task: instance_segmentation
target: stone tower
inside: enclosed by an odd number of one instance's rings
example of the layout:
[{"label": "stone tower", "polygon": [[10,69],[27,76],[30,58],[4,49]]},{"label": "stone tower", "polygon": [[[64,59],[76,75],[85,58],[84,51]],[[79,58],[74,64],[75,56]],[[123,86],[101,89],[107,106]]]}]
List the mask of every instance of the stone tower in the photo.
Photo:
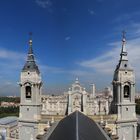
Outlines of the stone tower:
[{"label": "stone tower", "polygon": [[27,60],[21,72],[20,79],[21,98],[20,99],[20,107],[19,126],[19,139],[22,140],[35,140],[38,133],[38,126],[41,114],[41,91],[42,83],[39,69],[35,62],[32,46],[32,39],[30,39],[29,42],[29,49],[27,57]]},{"label": "stone tower", "polygon": [[123,31],[122,45],[122,49],[121,51],[119,63],[116,68],[114,73],[113,84],[113,95],[112,112],[115,114],[117,114],[116,127],[118,137],[119,135],[119,140],[136,140],[136,128],[137,124],[135,108],[135,78],[133,69],[130,66],[128,60],[126,48],[126,43],[125,34]]},{"label": "stone tower", "polygon": [[68,96],[68,114],[70,114],[75,111],[79,111],[84,113],[85,115],[86,113],[86,102],[87,94],[85,90],[86,89],[81,86],[78,78],[76,78],[75,83],[71,85],[73,86],[70,88],[69,87]]}]

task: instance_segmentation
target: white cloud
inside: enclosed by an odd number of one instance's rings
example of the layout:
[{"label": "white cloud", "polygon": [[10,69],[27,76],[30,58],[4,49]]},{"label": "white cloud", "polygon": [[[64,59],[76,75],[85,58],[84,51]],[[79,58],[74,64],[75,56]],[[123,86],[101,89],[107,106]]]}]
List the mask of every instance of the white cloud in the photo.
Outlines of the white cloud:
[{"label": "white cloud", "polygon": [[21,64],[24,62],[25,58],[26,55],[24,53],[20,53],[16,51],[13,51],[2,48],[0,48],[0,65],[1,71],[0,69],[0,74],[4,74],[3,75],[7,73],[7,74],[13,72],[13,70],[17,70],[17,69],[21,68]]},{"label": "white cloud", "polygon": [[7,81],[9,80],[5,81],[7,80],[3,81],[3,83],[1,83],[0,88],[0,95],[2,96],[6,96],[13,95],[20,96],[19,92],[19,88],[17,84],[12,81]]},{"label": "white cloud", "polygon": [[[105,79],[110,78],[111,80],[116,66],[117,65],[120,58],[121,46],[121,40],[119,41],[109,43],[107,44],[111,47],[107,47],[112,49],[104,50],[106,51],[97,57],[92,59],[79,62],[79,65],[88,70],[86,71],[94,71],[96,76],[97,74],[100,78],[101,74],[104,78]],[[127,33],[127,43],[126,47],[128,52],[128,57],[130,65],[132,66],[135,71],[136,76],[136,80],[140,85],[139,79],[140,81],[140,72],[139,74],[140,66],[140,23],[132,22],[127,25],[127,29],[129,29],[125,31],[129,31]],[[121,30],[120,27],[118,28],[119,32]],[[138,12],[134,14],[140,14]]]},{"label": "white cloud", "polygon": [[19,81],[19,77],[20,71],[22,68],[22,66],[24,63],[26,55],[23,53],[22,53],[15,51],[7,50],[9,49],[0,48],[0,84],[1,82],[0,87],[0,89],[1,93],[0,91],[1,96],[4,95],[14,95],[20,92],[19,91],[17,84],[17,81]]},{"label": "white cloud", "polygon": [[128,13],[119,15],[119,16],[114,18],[112,21],[113,24],[114,22],[116,26],[117,25],[114,29],[115,34],[116,33],[121,31],[122,30],[126,30],[127,34],[128,37],[131,38],[135,38],[140,37],[140,22],[138,22],[137,17],[139,17],[140,15],[140,11],[136,11],[134,12]]},{"label": "white cloud", "polygon": [[83,70],[78,69],[74,70],[73,70],[66,72],[76,77],[78,76],[79,77],[83,76],[92,75],[88,72]]},{"label": "white cloud", "polygon": [[90,9],[88,9],[89,14],[91,15],[95,15],[95,14],[94,10]]},{"label": "white cloud", "polygon": [[71,38],[72,37],[68,36],[64,38],[66,39],[65,40],[67,41],[71,39]]},{"label": "white cloud", "polygon": [[[114,47],[110,50],[107,50],[105,53],[100,56],[97,57],[90,60],[86,60],[79,63],[82,67],[84,67],[95,70],[98,75],[102,74],[106,75],[106,74],[111,76],[113,73],[115,69],[115,67],[118,63],[120,55],[119,57],[119,55],[121,51],[121,41],[119,42],[110,43],[109,45],[111,45]],[[129,40],[127,44],[128,56],[130,63],[133,67],[136,73],[136,76],[137,80],[140,80],[140,75],[139,71],[140,67],[139,62],[140,64],[140,38],[135,39]]]},{"label": "white cloud", "polygon": [[63,69],[56,67],[45,65],[40,64],[39,67],[40,68],[42,73],[48,73],[46,74],[50,73],[55,74],[61,73],[65,73],[65,71]]},{"label": "white cloud", "polygon": [[116,62],[117,54],[119,52],[119,48],[115,48],[115,46],[113,49],[103,54],[102,55],[92,59],[83,61],[79,63],[81,66],[93,69],[95,70],[95,72],[106,74],[111,74],[109,73],[113,71],[114,62]]},{"label": "white cloud", "polygon": [[140,11],[134,11],[136,12],[127,13],[119,15],[119,16],[114,18],[113,22],[118,23],[119,23],[128,22],[126,23],[131,22],[129,23],[133,22],[134,18],[134,17],[138,17],[140,15]]},{"label": "white cloud", "polygon": [[4,59],[15,60],[20,60],[25,58],[25,54],[13,51],[4,49],[5,48],[0,48],[0,58]]},{"label": "white cloud", "polygon": [[53,10],[52,6],[53,6],[52,0],[35,0],[36,4],[42,8],[49,10],[47,11],[51,13],[53,12]]},{"label": "white cloud", "polygon": [[49,7],[47,6],[52,6],[52,4],[51,0],[37,0],[35,1],[40,7],[45,8]]}]

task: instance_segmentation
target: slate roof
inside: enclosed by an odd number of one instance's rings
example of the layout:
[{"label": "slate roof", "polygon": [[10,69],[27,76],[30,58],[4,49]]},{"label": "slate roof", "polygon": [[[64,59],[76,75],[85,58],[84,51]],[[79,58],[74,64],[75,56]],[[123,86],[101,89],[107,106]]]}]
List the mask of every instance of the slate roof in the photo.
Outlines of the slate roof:
[{"label": "slate roof", "polygon": [[35,62],[34,55],[32,47],[32,45],[30,45],[29,48],[27,58],[27,60],[22,70],[23,71],[35,71],[39,73],[40,73],[38,67]]},{"label": "slate roof", "polygon": [[132,70],[132,69],[129,63],[128,62],[128,54],[126,50],[126,40],[124,36],[123,35],[122,44],[122,48],[120,56],[119,64],[117,65],[116,70],[120,69],[123,70]]},{"label": "slate roof", "polygon": [[83,114],[77,111],[76,111],[59,122],[59,123],[52,133],[48,139],[43,138],[43,140],[110,140],[110,139],[102,129],[99,125],[98,125],[92,120]]},{"label": "slate roof", "polygon": [[18,124],[18,117],[14,116],[8,116],[10,117],[5,117],[0,119],[0,125],[5,125],[3,126],[9,125],[10,126],[14,126]]}]

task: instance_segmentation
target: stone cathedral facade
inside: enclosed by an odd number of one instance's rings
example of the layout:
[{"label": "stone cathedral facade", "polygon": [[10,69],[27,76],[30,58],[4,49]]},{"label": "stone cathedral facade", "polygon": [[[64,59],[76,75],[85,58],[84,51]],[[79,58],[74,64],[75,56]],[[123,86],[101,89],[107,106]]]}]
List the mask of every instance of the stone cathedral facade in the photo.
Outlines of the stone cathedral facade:
[{"label": "stone cathedral facade", "polygon": [[42,95],[41,90],[42,86],[42,82],[40,72],[38,67],[35,61],[32,46],[32,39],[29,40],[29,49],[26,62],[21,72],[20,81],[19,86],[20,84],[21,94],[20,112],[19,121],[19,139],[22,140],[29,140],[35,140],[38,134],[42,134],[41,130],[42,126],[46,126],[46,121],[41,117],[45,115],[52,116],[65,116],[71,114],[72,112],[79,111],[83,113],[88,116],[93,116],[97,115],[98,116],[104,115],[114,114],[116,117],[111,122],[114,127],[116,135],[118,136],[119,140],[136,140],[137,122],[135,108],[135,78],[133,69],[130,67],[127,56],[126,45],[126,41],[123,35],[122,44],[122,48],[119,63],[116,68],[114,72],[113,83],[112,81],[113,87],[113,100],[112,102],[111,90],[109,89],[101,95],[96,92],[94,83],[91,86],[91,93],[87,92],[85,88],[81,86],[78,77],[67,92],[61,95]]},{"label": "stone cathedral facade", "polygon": [[61,95],[43,95],[42,98],[42,114],[47,115],[68,115],[77,110],[87,115],[92,115],[107,114],[109,113],[109,109],[112,99],[112,92],[110,88],[106,88],[102,95],[95,94],[95,85],[93,84],[89,85],[91,86],[91,91],[89,94],[84,87],[82,87],[77,77],[75,81],[69,89],[68,91]]}]

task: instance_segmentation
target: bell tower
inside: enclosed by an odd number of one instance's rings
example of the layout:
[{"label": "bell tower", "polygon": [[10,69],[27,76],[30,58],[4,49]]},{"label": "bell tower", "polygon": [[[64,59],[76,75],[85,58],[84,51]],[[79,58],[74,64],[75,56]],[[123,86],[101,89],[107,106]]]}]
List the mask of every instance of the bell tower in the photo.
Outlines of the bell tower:
[{"label": "bell tower", "polygon": [[31,139],[35,140],[37,138],[35,138],[38,133],[38,126],[41,116],[41,90],[42,84],[40,72],[37,65],[36,65],[33,52],[32,45],[32,40],[30,36],[29,43],[29,48],[26,62],[21,72],[20,79],[21,98],[20,99],[20,107],[19,126],[19,139],[22,140],[31,140]]},{"label": "bell tower", "polygon": [[112,113],[117,114],[116,127],[117,125],[117,135],[119,136],[119,140],[136,140],[136,130],[137,122],[135,108],[135,78],[134,71],[131,67],[128,61],[128,55],[126,49],[126,43],[125,32],[123,32],[122,43],[122,49],[121,51],[119,63],[116,68],[114,74],[113,83],[112,81],[113,87],[113,98],[112,109]]}]

